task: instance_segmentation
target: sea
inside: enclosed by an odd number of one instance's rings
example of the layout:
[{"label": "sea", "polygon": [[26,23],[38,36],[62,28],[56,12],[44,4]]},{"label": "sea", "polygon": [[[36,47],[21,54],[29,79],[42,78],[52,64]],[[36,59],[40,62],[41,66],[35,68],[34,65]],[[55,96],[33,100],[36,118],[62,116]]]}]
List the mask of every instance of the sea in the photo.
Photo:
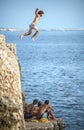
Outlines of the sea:
[{"label": "sea", "polygon": [[82,30],[76,31],[78,30],[66,30],[68,31],[62,30],[64,31],[41,31],[35,39],[35,41],[31,41],[31,36],[24,37],[21,41],[19,37],[19,35],[25,33],[25,31],[12,32],[8,31],[0,31],[0,34],[4,34],[6,37],[6,42],[8,43],[12,43],[16,44],[17,50],[17,54],[21,66],[21,70],[22,76],[21,75],[22,87],[23,90],[26,94],[26,100],[29,104],[30,103],[35,99],[37,99],[43,102],[43,104],[45,100],[49,100],[50,104],[53,106],[54,110],[54,115],[58,118],[62,117],[64,122],[66,123],[66,129],[64,130],[84,130],[84,31]]}]

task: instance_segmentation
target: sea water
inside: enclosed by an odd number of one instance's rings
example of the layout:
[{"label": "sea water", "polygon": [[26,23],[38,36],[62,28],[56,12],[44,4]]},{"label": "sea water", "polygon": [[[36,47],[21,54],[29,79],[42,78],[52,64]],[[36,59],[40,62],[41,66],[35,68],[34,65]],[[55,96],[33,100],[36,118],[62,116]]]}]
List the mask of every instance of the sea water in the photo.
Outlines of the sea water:
[{"label": "sea water", "polygon": [[0,32],[1,34],[5,34],[6,36],[6,42],[11,43],[11,42],[16,44],[17,50],[17,55],[18,55],[21,66],[22,76],[22,86],[23,90],[27,93],[26,100],[29,104],[30,103],[34,100],[32,99],[38,99],[43,102],[47,99],[49,100],[54,109],[54,113],[56,117],[62,117],[64,122],[67,124],[66,130],[84,130],[84,31],[41,31],[39,35],[36,38],[34,42],[32,41],[30,36],[26,37],[25,37],[21,40],[19,39],[19,35],[25,32],[9,32],[5,31],[7,32]]}]

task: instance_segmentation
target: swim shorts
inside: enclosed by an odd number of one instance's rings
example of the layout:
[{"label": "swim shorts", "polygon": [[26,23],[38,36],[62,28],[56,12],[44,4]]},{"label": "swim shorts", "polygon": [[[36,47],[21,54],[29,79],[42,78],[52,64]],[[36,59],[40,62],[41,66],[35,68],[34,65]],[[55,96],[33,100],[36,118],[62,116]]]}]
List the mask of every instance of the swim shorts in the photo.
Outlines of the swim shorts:
[{"label": "swim shorts", "polygon": [[33,29],[37,31],[39,31],[38,27],[33,23],[32,22],[29,26],[29,30],[30,34],[32,30]]}]

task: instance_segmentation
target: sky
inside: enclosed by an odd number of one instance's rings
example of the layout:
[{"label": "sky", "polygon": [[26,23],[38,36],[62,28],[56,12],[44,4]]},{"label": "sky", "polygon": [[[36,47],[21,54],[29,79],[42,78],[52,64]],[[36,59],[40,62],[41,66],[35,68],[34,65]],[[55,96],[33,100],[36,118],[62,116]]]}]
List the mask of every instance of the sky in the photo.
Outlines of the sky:
[{"label": "sky", "polygon": [[66,28],[84,28],[84,0],[0,0],[0,28],[10,28],[25,29],[29,27],[29,24],[31,24],[35,16],[35,9],[38,8],[41,10],[43,10],[45,14],[44,15],[40,20],[38,24],[38,27],[41,29],[49,29]]}]

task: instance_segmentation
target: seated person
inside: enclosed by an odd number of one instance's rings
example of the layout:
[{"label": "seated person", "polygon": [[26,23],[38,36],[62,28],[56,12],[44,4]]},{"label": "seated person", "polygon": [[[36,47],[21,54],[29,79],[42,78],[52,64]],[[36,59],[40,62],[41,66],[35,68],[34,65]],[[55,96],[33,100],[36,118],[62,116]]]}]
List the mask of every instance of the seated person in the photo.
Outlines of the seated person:
[{"label": "seated person", "polygon": [[37,106],[33,109],[32,114],[32,118],[30,119],[37,119],[38,112],[40,107],[42,104],[41,100],[40,102],[39,100]]},{"label": "seated person", "polygon": [[47,100],[45,100],[44,104],[42,104],[39,108],[37,116],[38,119],[43,118],[53,119],[53,120],[57,121],[61,121],[63,119],[59,118],[56,118],[53,114],[53,109],[51,105],[49,105],[49,101]]},{"label": "seated person", "polygon": [[38,100],[36,98],[33,102],[33,103],[27,105],[27,107],[25,109],[24,114],[24,118],[27,119],[31,118],[34,114],[36,110],[35,111],[35,106],[38,102]]}]

